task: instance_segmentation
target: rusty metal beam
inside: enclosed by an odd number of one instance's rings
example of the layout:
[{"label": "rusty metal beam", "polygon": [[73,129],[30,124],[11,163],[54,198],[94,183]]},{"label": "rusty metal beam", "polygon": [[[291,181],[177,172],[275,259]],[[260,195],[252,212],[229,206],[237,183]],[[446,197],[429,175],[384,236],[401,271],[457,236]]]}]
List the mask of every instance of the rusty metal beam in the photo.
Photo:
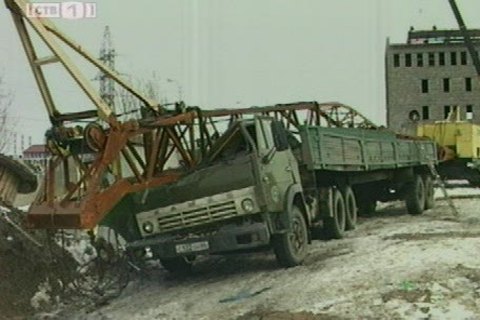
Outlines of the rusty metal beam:
[{"label": "rusty metal beam", "polygon": [[[296,128],[303,123],[298,112],[305,111],[306,121],[319,123],[322,118],[327,126],[337,126],[374,127],[371,123],[353,109],[341,104],[319,104],[315,102],[307,103],[302,102],[293,104],[230,110],[194,110],[176,114],[168,113],[147,119],[122,123],[106,132],[106,142],[104,147],[96,156],[96,160],[87,169],[81,162],[78,156],[74,155],[75,163],[80,166],[81,178],[74,188],[78,193],[75,198],[73,190],[69,190],[60,203],[52,201],[54,192],[50,183],[47,192],[48,201],[39,204],[40,212],[48,207],[56,214],[63,211],[64,218],[54,217],[44,218],[55,223],[64,223],[69,226],[84,227],[97,223],[108,212],[101,208],[109,208],[121,199],[116,193],[125,195],[140,190],[146,190],[152,181],[163,175],[165,164],[177,151],[189,169],[193,168],[206,153],[213,148],[215,139],[221,135],[216,125],[217,119],[222,120],[226,117],[237,120],[246,115],[264,114],[272,116]],[[115,184],[99,189],[101,177],[122,154],[129,165],[137,182],[133,183],[127,177],[117,176]],[[133,145],[133,141],[140,141],[142,136],[154,137],[148,145],[142,144]],[[144,153],[149,156],[143,159],[135,148],[139,146],[149,150]],[[79,217],[68,215],[66,209],[74,207]],[[201,151],[195,142],[198,139],[207,142]],[[39,226],[44,224],[44,220],[32,218]],[[108,206],[99,203],[100,199],[110,202]],[[216,147],[227,142],[223,140],[216,143]],[[138,165],[143,171],[139,170]]]}]

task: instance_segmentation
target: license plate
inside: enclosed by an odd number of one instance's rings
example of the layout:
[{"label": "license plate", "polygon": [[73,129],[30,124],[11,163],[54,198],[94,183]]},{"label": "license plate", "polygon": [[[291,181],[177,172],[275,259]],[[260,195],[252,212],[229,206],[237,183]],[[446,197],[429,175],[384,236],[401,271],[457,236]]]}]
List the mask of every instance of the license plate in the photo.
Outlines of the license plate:
[{"label": "license plate", "polygon": [[207,250],[209,249],[209,245],[208,241],[203,241],[199,242],[190,243],[182,244],[177,244],[175,247],[177,253],[185,253],[201,251]]}]

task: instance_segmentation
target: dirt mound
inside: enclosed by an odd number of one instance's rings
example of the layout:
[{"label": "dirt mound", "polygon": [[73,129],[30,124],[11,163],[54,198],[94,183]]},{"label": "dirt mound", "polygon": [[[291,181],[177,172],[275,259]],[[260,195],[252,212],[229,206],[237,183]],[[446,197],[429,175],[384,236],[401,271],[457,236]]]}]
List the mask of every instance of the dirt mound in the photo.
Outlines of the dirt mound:
[{"label": "dirt mound", "polygon": [[[64,283],[68,283],[70,271],[75,270],[75,262],[71,257],[52,241],[45,231],[28,231],[28,235],[38,242],[41,246],[34,243],[9,223],[1,216],[0,221],[0,319],[25,318],[32,314],[36,311],[32,304],[41,309],[48,308],[54,301],[54,297],[62,291]],[[0,209],[0,215],[5,215],[16,224],[21,224],[23,217],[23,212]]]}]

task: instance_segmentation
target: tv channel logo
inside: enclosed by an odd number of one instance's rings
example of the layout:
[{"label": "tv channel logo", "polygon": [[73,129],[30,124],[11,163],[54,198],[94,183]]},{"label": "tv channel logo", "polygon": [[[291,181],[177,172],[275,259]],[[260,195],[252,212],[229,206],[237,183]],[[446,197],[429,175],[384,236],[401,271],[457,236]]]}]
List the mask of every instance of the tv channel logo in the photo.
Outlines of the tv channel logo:
[{"label": "tv channel logo", "polygon": [[97,8],[95,2],[88,2],[71,1],[67,2],[56,2],[28,3],[25,8],[27,17],[44,18],[52,18],[75,19],[80,19],[95,18],[97,13]]}]

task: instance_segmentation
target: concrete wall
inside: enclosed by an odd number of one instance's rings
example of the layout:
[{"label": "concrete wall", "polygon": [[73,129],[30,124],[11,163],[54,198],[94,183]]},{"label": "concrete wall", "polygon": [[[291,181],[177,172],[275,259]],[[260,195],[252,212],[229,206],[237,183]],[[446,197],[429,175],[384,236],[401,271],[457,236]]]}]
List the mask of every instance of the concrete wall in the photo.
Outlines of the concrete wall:
[{"label": "concrete wall", "polygon": [[[420,116],[419,121],[433,122],[444,119],[444,106],[459,106],[462,118],[466,119],[466,105],[472,105],[474,122],[480,122],[480,85],[471,58],[463,44],[417,44],[391,45],[387,44],[385,60],[386,69],[387,126],[400,133],[411,134],[415,133],[416,122],[409,119],[409,112],[416,110]],[[443,85],[443,78],[450,78],[450,92],[444,92]],[[429,119],[422,119],[422,106],[428,106],[429,112]],[[472,87],[470,92],[466,91],[465,82],[466,77],[471,78]],[[428,93],[422,93],[422,79],[428,80]],[[451,65],[450,52],[456,52],[457,65]],[[411,54],[412,67],[405,66],[406,54]],[[445,65],[439,65],[439,56],[442,51],[445,55]],[[417,54],[423,54],[423,66],[418,66]],[[466,52],[466,65],[461,64],[461,52]],[[429,66],[429,53],[433,53],[434,59],[434,66]],[[394,55],[399,54],[399,67],[394,66]],[[480,50],[480,45],[478,45],[477,50]]]}]

